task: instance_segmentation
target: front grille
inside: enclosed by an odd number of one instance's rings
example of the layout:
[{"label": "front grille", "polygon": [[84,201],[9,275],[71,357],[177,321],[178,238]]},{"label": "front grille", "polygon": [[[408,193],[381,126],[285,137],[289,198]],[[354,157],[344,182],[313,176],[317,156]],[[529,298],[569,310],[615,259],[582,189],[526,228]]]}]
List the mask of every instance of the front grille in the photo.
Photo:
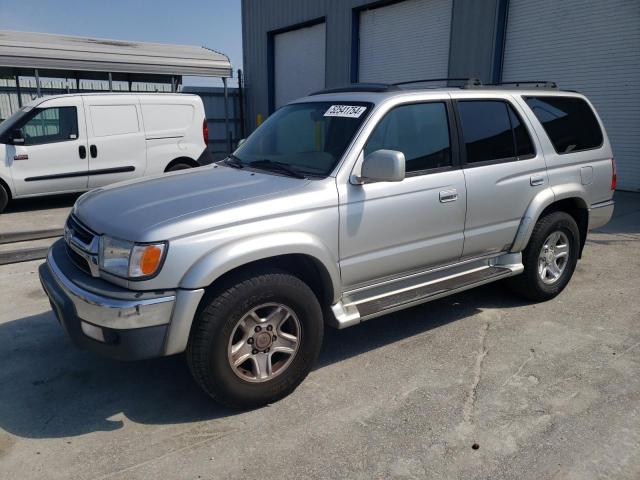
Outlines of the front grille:
[{"label": "front grille", "polygon": [[94,234],[77,220],[73,215],[69,215],[67,222],[67,227],[71,232],[72,236],[78,239],[83,243],[87,245],[90,245],[94,237]]},{"label": "front grille", "polygon": [[87,260],[81,256],[70,247],[66,244],[66,250],[69,257],[76,266],[80,269],[86,273],[91,274],[91,272]]}]

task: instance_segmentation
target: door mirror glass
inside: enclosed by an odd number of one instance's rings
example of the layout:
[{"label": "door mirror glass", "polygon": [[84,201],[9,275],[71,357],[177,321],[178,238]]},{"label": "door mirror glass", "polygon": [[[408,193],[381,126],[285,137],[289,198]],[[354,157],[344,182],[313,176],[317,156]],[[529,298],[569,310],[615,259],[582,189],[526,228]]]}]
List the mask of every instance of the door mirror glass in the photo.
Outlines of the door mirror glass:
[{"label": "door mirror glass", "polygon": [[12,144],[16,144],[21,145],[25,143],[25,140],[22,132],[21,129],[16,129],[11,132],[11,136],[10,139]]},{"label": "door mirror glass", "polygon": [[405,157],[402,152],[393,150],[380,149],[368,154],[364,159],[362,166],[360,179],[363,183],[367,181],[384,182],[397,182],[402,181],[405,177]]}]

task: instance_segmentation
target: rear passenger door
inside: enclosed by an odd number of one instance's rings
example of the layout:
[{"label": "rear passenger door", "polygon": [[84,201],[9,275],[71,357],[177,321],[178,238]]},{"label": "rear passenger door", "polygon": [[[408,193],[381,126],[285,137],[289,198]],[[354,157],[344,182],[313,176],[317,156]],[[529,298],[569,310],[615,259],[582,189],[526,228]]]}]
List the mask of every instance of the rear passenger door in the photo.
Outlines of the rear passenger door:
[{"label": "rear passenger door", "polygon": [[453,95],[461,138],[461,154],[467,190],[467,209],[463,258],[472,258],[508,250],[514,241],[520,222],[529,204],[537,193],[549,186],[544,157],[530,132],[533,131],[524,115],[520,113],[510,97],[480,98],[465,97],[463,92]]},{"label": "rear passenger door", "polygon": [[89,95],[84,97],[84,101],[89,135],[89,189],[144,175],[146,167],[146,145],[145,136],[138,97],[134,95],[111,95],[95,96]]}]

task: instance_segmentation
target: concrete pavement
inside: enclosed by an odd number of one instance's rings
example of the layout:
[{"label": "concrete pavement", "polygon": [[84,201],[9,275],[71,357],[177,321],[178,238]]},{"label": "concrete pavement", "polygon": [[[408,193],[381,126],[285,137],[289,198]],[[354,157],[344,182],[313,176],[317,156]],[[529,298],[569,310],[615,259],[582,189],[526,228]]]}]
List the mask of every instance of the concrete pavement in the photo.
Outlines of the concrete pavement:
[{"label": "concrete pavement", "polygon": [[638,479],[640,473],[640,194],[619,194],[615,220],[599,232],[592,233],[573,279],[561,296],[542,304],[528,304],[495,284],[364,323],[344,331],[328,330],[319,365],[290,397],[271,406],[249,412],[235,413],[213,404],[193,383],[181,356],[122,365],[73,348],[54,319],[37,279],[37,262],[0,266],[0,479],[126,479],[345,478]]}]

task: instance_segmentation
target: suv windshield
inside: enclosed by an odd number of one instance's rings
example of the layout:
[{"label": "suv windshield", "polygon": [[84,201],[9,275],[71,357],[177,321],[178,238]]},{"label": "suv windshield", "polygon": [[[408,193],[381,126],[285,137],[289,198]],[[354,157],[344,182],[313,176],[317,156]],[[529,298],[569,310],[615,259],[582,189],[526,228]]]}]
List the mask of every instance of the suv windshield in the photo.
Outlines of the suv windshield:
[{"label": "suv windshield", "polygon": [[234,152],[233,160],[252,167],[271,171],[286,175],[287,171],[303,175],[318,176],[328,176],[342,156],[357,131],[371,110],[372,104],[360,102],[312,102],[287,105],[279,109],[272,115]]}]

